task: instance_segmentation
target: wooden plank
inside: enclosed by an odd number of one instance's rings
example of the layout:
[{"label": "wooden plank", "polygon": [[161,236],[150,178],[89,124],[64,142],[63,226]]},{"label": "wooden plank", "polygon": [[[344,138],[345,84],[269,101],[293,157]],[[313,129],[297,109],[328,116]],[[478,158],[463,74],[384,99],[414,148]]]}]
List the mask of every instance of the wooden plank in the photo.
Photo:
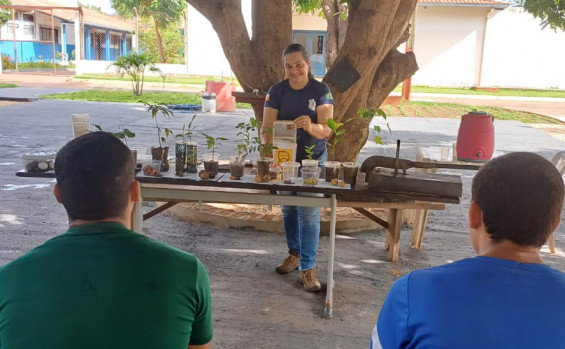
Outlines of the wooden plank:
[{"label": "wooden plank", "polygon": [[369,190],[374,191],[386,190],[404,192],[410,192],[443,196],[458,197],[462,197],[462,184],[460,176],[420,173],[399,173],[395,176],[393,172],[385,171],[376,171],[369,173],[368,186]]},{"label": "wooden plank", "polygon": [[376,208],[380,208],[387,209],[391,208],[402,209],[422,209],[441,210],[445,210],[445,204],[441,203],[431,202],[371,202],[349,201],[338,201],[337,206],[340,207],[353,207]]},{"label": "wooden plank", "polygon": [[143,219],[144,221],[160,213],[177,204],[179,202],[166,202],[166,203],[158,207],[143,215]]},{"label": "wooden plank", "polygon": [[391,262],[396,263],[398,259],[399,249],[400,230],[402,221],[402,210],[392,209],[389,212],[389,216],[388,220],[389,226],[386,230],[387,236],[385,246],[388,242],[388,247],[389,255]]},{"label": "wooden plank", "polygon": [[388,222],[384,220],[372,213],[363,208],[357,207],[352,207],[353,209],[362,214],[373,221],[385,228],[388,228],[389,226]]}]

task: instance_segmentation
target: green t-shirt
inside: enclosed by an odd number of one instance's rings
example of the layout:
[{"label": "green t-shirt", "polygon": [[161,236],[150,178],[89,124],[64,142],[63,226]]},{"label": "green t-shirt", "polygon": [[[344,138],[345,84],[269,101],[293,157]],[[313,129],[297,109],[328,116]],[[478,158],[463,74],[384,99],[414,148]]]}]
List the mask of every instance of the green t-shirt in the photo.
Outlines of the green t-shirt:
[{"label": "green t-shirt", "polygon": [[208,343],[212,337],[212,312],[209,279],[203,264],[193,255],[129,230],[119,223],[96,223],[71,228],[64,234],[50,240],[0,269],[0,348],[82,349],[91,348],[178,348],[186,349],[189,344],[198,345]]}]

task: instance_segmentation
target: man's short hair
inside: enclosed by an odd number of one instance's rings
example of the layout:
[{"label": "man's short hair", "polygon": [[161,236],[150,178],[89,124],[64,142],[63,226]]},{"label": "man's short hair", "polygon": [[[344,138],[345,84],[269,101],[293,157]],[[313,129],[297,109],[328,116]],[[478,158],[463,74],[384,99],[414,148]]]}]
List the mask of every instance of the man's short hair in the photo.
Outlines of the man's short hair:
[{"label": "man's short hair", "polygon": [[522,246],[533,246],[540,247],[547,241],[562,210],[564,195],[564,185],[562,177],[552,163],[537,154],[522,152],[515,152],[495,158],[487,163],[474,177],[472,187],[472,198],[479,206],[483,213],[483,220],[490,238],[495,242],[503,240],[508,240]]},{"label": "man's short hair", "polygon": [[112,134],[105,132],[93,132],[77,138],[67,143],[57,154],[55,162],[55,175],[59,188],[61,199],[70,219],[96,220],[121,216],[126,208],[130,192],[130,185],[135,179],[135,170],[133,156],[131,150]]}]

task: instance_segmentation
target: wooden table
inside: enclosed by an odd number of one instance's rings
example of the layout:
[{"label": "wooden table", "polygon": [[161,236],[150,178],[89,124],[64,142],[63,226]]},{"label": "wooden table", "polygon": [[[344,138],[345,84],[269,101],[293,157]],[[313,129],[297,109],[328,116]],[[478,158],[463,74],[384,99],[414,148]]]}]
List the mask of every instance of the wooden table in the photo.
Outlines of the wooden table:
[{"label": "wooden table", "polygon": [[[160,178],[138,174],[137,179],[141,185],[141,196],[143,201],[153,201],[166,202],[166,204],[146,214],[142,213],[142,202],[136,203],[133,215],[133,230],[142,233],[143,221],[179,202],[203,202],[276,205],[297,205],[311,207],[326,207],[331,209],[330,222],[330,247],[328,265],[326,301],[323,315],[328,318],[332,316],[333,303],[335,240],[336,214],[337,207],[352,207],[386,228],[385,248],[389,251],[390,260],[395,263],[398,259],[402,212],[406,209],[431,210],[445,210],[445,203],[459,203],[459,198],[437,197],[408,193],[368,192],[365,183],[360,183],[353,188],[347,187],[343,188],[334,186],[322,180],[315,186],[303,186],[300,178],[295,185],[278,182],[256,183],[251,175],[244,176],[241,180],[230,180],[228,174],[220,174],[212,180],[199,180],[195,174],[187,174],[181,178],[169,173]],[[366,208],[380,208],[389,210],[388,218],[384,220],[372,214]],[[296,196],[279,194],[286,191],[315,194],[317,196]],[[420,221],[415,224],[414,231],[423,230],[424,221]]]}]

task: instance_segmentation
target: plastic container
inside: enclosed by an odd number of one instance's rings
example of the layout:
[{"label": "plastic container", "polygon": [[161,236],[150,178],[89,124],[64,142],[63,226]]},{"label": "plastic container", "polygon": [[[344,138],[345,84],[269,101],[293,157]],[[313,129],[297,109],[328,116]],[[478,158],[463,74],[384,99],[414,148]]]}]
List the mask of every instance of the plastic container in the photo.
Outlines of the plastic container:
[{"label": "plastic container", "polygon": [[324,163],[325,173],[325,180],[326,182],[330,182],[334,179],[339,179],[339,175],[341,166],[341,163],[336,161],[327,161]]},{"label": "plastic container", "polygon": [[318,167],[319,161],[319,160],[304,159],[300,162],[302,163],[302,167]]},{"label": "plastic container", "polygon": [[490,115],[484,112],[471,112],[462,116],[456,144],[457,158],[459,161],[478,162],[485,162],[491,159],[494,151],[494,126],[493,124],[494,118]]},{"label": "plastic container", "polygon": [[298,162],[283,162],[282,164],[281,162],[283,183],[286,184],[295,184],[297,181],[298,176],[298,172],[300,165]]},{"label": "plastic container", "polygon": [[22,155],[21,158],[26,171],[29,172],[46,172],[55,169],[55,158],[57,153],[53,151],[34,151]]},{"label": "plastic container", "polygon": [[229,159],[230,172],[231,176],[236,178],[240,178],[244,176],[245,159],[244,157],[235,155],[236,156],[230,156]]},{"label": "plastic container", "polygon": [[344,179],[345,183],[353,185],[356,183],[357,176],[358,172],[359,164],[352,162],[345,162],[343,163],[342,163],[344,170]]},{"label": "plastic container", "polygon": [[204,171],[208,172],[209,176],[210,179],[214,178],[217,173],[218,173],[219,159],[219,154],[217,153],[211,154],[213,153],[208,153],[202,155],[204,167]]},{"label": "plastic container", "polygon": [[261,157],[257,159],[257,175],[263,178],[266,176],[270,176],[270,165],[274,163],[274,159],[270,157]]},{"label": "plastic container", "polygon": [[211,113],[216,113],[217,108],[216,107],[216,97],[215,93],[209,94],[206,93],[202,95],[202,112]]},{"label": "plastic container", "polygon": [[221,112],[226,111],[235,111],[235,98],[232,93],[235,92],[235,82],[229,82],[206,81],[206,92],[209,94],[215,93],[216,97],[217,108],[216,109]]},{"label": "plastic container", "polygon": [[313,186],[317,185],[319,180],[319,176],[321,169],[318,167],[303,167],[301,171],[302,171],[302,182],[304,186]]}]

